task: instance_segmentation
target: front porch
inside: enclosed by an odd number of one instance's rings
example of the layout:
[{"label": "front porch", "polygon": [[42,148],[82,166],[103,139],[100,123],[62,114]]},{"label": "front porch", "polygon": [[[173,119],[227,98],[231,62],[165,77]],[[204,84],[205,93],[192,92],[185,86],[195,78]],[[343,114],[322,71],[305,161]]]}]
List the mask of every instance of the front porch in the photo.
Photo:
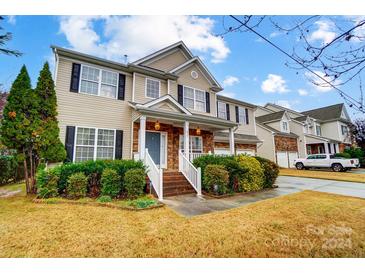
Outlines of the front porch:
[{"label": "front porch", "polygon": [[307,135],[306,140],[306,153],[307,155],[314,154],[333,154],[341,152],[339,144],[339,142],[321,137],[317,136],[313,136],[309,137]]}]

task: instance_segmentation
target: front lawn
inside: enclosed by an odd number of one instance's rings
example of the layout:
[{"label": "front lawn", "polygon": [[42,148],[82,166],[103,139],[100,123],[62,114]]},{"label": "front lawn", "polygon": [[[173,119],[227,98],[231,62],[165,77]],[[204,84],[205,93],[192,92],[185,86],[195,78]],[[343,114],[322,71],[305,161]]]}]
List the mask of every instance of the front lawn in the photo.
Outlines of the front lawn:
[{"label": "front lawn", "polygon": [[361,199],[308,191],[303,192],[263,201],[238,208],[195,217],[188,219],[178,215],[167,207],[138,212],[84,205],[56,204],[37,204],[32,202],[32,198],[21,196],[0,199],[0,257],[365,257],[365,200]]},{"label": "front lawn", "polygon": [[307,170],[287,169],[280,169],[280,171],[279,175],[285,176],[306,177],[308,178],[325,179],[331,180],[346,181],[362,183],[365,183],[365,174],[359,174],[347,172],[337,172],[321,170]]}]

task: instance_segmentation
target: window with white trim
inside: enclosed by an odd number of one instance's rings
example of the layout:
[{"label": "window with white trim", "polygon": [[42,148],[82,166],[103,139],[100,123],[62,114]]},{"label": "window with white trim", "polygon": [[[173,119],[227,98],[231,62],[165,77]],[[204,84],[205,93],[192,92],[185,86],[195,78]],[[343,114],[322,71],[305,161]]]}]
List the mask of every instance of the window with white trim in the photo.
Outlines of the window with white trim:
[{"label": "window with white trim", "polygon": [[80,162],[89,160],[104,159],[114,159],[115,139],[115,130],[89,128],[77,127],[76,133],[75,150],[75,162]]},{"label": "window with white trim", "polygon": [[206,112],[206,100],[205,91],[200,90],[184,86],[184,103],[183,101],[184,107],[198,111],[202,112]]},{"label": "window with white trim", "polygon": [[282,128],[284,132],[288,132],[289,131],[288,126],[288,122],[287,121],[283,121],[282,124]]},{"label": "window with white trim", "polygon": [[245,108],[239,107],[238,108],[238,115],[239,113],[238,117],[239,115],[238,119],[240,124],[246,124],[246,117]]},{"label": "window with white trim", "polygon": [[86,65],[81,65],[80,89],[80,93],[90,94],[95,95],[112,98],[116,98],[117,96],[118,77],[118,73],[97,68]]},{"label": "window with white trim", "polygon": [[155,99],[160,97],[160,81],[148,78],[146,78],[146,97],[153,98]]},{"label": "window with white trim", "polygon": [[226,103],[225,103],[218,101],[218,117],[226,120],[227,118],[227,116]]},{"label": "window with white trim", "polygon": [[315,127],[316,131],[316,135],[319,136],[321,136],[321,126],[320,125],[316,125]]},{"label": "window with white trim", "polygon": [[[201,136],[189,136],[189,147],[190,153],[203,153],[203,140]],[[179,146],[183,153],[184,149],[184,135],[180,135],[179,144],[181,145]]]},{"label": "window with white trim", "polygon": [[348,133],[348,127],[343,125],[341,125],[341,131],[342,135],[347,135]]}]

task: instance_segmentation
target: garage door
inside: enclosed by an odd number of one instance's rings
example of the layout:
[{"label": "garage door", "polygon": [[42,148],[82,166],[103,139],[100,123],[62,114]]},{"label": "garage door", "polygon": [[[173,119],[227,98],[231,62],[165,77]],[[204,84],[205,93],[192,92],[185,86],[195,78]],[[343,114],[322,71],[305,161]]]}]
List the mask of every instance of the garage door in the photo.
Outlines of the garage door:
[{"label": "garage door", "polygon": [[221,148],[215,148],[214,151],[215,154],[220,155],[230,155],[230,151],[229,149]]},{"label": "garage door", "polygon": [[276,153],[277,157],[277,163],[280,167],[287,168],[288,168],[288,152],[284,151],[279,152],[279,151]]},{"label": "garage door", "polygon": [[294,168],[295,167],[294,164],[294,160],[297,159],[298,159],[298,153],[296,152],[289,152],[289,160],[290,168]]},{"label": "garage door", "polygon": [[236,155],[242,154],[246,154],[251,156],[255,156],[255,152],[254,150],[244,149],[237,149],[236,153],[238,154]]}]

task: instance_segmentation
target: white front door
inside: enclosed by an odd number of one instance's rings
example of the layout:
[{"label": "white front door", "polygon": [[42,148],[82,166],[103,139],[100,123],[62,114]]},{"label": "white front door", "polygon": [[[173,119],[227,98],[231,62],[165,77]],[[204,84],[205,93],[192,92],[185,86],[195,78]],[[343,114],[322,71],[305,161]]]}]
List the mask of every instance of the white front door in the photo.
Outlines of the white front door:
[{"label": "white front door", "polygon": [[151,157],[157,166],[159,166],[162,168],[166,168],[167,166],[167,133],[165,132],[151,131],[146,131],[146,143],[145,145],[148,150]]}]

